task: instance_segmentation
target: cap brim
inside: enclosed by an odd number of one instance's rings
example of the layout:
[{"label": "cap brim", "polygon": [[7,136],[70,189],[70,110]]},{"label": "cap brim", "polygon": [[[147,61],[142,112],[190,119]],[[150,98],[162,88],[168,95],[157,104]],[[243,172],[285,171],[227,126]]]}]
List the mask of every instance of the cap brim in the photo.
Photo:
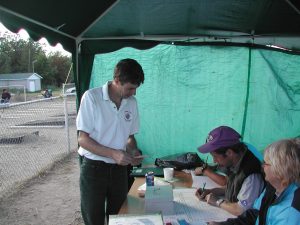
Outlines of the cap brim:
[{"label": "cap brim", "polygon": [[199,152],[204,153],[209,153],[216,150],[218,147],[217,147],[213,145],[211,144],[213,143],[207,143],[197,148]]},{"label": "cap brim", "polygon": [[229,147],[239,143],[241,142],[238,140],[229,140],[231,141],[216,142],[209,142],[199,147],[198,146],[198,151],[202,153],[209,153],[214,151],[220,148]]}]

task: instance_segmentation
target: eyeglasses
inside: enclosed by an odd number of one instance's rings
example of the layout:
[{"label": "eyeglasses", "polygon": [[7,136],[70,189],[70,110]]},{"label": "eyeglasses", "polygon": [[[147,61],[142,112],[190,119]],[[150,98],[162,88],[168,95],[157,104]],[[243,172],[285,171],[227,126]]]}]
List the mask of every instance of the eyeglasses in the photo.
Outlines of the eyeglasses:
[{"label": "eyeglasses", "polygon": [[270,166],[272,165],[268,163],[267,164],[264,160],[261,165],[262,167],[266,166]]}]

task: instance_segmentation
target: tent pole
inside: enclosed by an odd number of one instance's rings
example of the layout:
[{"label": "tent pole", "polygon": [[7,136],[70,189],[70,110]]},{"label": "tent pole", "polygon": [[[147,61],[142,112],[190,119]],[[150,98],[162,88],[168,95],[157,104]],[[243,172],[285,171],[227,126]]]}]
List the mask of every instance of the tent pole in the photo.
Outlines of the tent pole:
[{"label": "tent pole", "polygon": [[120,0],[118,0],[109,7],[104,11],[106,12],[104,12],[96,19],[82,32],[78,35],[78,37],[82,37],[85,32],[87,31],[96,23],[111,10],[114,6],[118,4]]},{"label": "tent pole", "polygon": [[290,0],[286,0],[287,3],[300,15],[300,11]]},{"label": "tent pole", "polygon": [[248,68],[247,81],[246,96],[245,101],[244,112],[242,124],[242,129],[241,133],[242,139],[243,139],[245,131],[246,124],[247,118],[248,107],[249,101],[250,78],[251,72],[252,56],[252,49],[253,48],[249,47],[248,62]]},{"label": "tent pole", "polygon": [[79,75],[79,58],[80,48],[81,42],[80,38],[76,38],[76,48],[75,53],[76,69],[76,78],[77,82],[78,90],[80,90]]}]

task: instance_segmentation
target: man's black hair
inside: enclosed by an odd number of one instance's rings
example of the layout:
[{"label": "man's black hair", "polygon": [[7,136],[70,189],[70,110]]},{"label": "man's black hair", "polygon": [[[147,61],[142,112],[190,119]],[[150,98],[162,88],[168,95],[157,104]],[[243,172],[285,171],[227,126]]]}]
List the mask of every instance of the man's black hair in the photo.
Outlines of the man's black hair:
[{"label": "man's black hair", "polygon": [[228,149],[230,149],[234,152],[238,154],[239,153],[247,149],[246,145],[242,142],[241,142],[237,144],[234,144],[236,145],[226,147],[220,148],[214,151],[217,154],[221,155],[226,156],[226,153]]},{"label": "man's black hair", "polygon": [[140,84],[144,82],[144,74],[143,70],[141,66],[136,60],[127,58],[128,59],[123,59],[118,62],[115,68],[114,73],[114,78],[118,78],[122,85],[129,82],[129,83],[134,84],[140,86]]}]

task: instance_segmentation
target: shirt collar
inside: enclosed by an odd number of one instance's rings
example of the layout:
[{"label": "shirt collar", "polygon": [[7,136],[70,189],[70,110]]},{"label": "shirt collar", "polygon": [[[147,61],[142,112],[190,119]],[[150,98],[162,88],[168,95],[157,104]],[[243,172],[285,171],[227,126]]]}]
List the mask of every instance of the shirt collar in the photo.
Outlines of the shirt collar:
[{"label": "shirt collar", "polygon": [[292,192],[295,187],[297,187],[295,188],[299,187],[299,185],[295,183],[291,183],[282,193],[278,195],[278,193],[275,193],[276,197],[276,198],[275,202],[279,202]]},{"label": "shirt collar", "polygon": [[[110,97],[109,96],[108,89],[109,85],[113,82],[112,81],[108,81],[102,86],[102,90],[103,98],[104,100],[111,101]],[[129,99],[122,99],[121,104],[121,106],[126,104],[128,100]]]},{"label": "shirt collar", "polygon": [[113,82],[111,81],[107,81],[102,87],[102,92],[104,101],[105,100],[110,100],[110,98],[108,92],[108,86]]}]

